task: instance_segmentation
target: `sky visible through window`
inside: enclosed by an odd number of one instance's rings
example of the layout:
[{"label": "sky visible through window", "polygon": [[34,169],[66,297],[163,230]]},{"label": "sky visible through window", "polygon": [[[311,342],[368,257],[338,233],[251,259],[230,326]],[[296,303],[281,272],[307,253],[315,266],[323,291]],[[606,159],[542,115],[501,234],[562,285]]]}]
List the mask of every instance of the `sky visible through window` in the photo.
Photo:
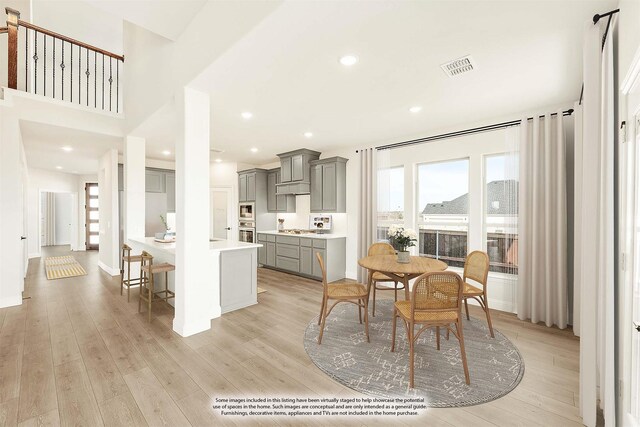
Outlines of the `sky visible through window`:
[{"label": "sky visible through window", "polygon": [[450,161],[418,165],[419,191],[419,201],[418,208],[421,213],[428,203],[440,203],[444,201],[450,201],[458,197],[468,193],[469,183],[468,171],[469,163],[468,159]]}]

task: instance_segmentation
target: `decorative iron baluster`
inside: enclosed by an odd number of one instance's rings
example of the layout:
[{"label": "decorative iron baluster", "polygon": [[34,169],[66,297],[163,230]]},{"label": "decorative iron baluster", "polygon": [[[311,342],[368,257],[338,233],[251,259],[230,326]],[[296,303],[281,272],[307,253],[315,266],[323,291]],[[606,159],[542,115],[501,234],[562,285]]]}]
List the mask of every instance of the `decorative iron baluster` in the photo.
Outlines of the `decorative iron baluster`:
[{"label": "decorative iron baluster", "polygon": [[52,81],[53,85],[53,98],[55,99],[56,86],[55,81],[56,67],[55,60],[56,42],[56,38],[52,36],[53,48],[53,57],[52,59],[53,77]]},{"label": "decorative iron baluster", "polygon": [[34,61],[34,76],[35,74],[34,81],[34,93],[37,94],[37,64],[38,60],[37,49],[37,45],[38,37],[37,39],[38,33],[36,29],[35,34],[35,49],[34,47],[35,52],[33,57]]},{"label": "decorative iron baluster", "polygon": [[117,78],[116,85],[116,111],[118,114],[119,110],[119,60],[117,60],[116,65],[116,80]]},{"label": "decorative iron baluster", "polygon": [[73,102],[73,44],[70,44],[70,102]]},{"label": "decorative iron baluster", "polygon": [[25,92],[28,92],[28,55],[29,51],[28,40],[28,32],[29,28],[25,27]]},{"label": "decorative iron baluster", "polygon": [[94,51],[94,108],[97,108],[97,51]]},{"label": "decorative iron baluster", "polygon": [[109,90],[110,94],[109,105],[109,111],[112,111],[112,85],[113,81],[112,74],[112,59],[111,56],[109,61],[110,69],[110,76],[108,82],[109,80]]},{"label": "decorative iron baluster", "polygon": [[64,72],[65,68],[64,57],[64,40],[62,40],[62,61],[60,65],[60,66],[62,70],[62,79],[61,84],[62,84],[61,88],[62,96],[62,100],[64,100]]},{"label": "decorative iron baluster", "polygon": [[104,72],[105,64],[104,62],[105,56],[103,52],[102,57],[102,110],[104,110],[104,94],[105,86],[104,88],[105,82],[104,77]]},{"label": "decorative iron baluster", "polygon": [[89,79],[90,75],[89,66],[89,50],[85,48],[86,52],[86,56],[87,66],[85,74],[87,79],[86,80],[86,93],[87,91],[86,98],[86,106],[88,106],[89,98]]},{"label": "decorative iron baluster", "polygon": [[44,92],[44,96],[46,96],[46,62],[47,64],[46,57],[46,47],[47,47],[46,43],[46,39],[47,35],[45,34],[43,34],[44,54],[44,62],[43,67],[44,65],[43,77],[44,83],[43,88]]}]

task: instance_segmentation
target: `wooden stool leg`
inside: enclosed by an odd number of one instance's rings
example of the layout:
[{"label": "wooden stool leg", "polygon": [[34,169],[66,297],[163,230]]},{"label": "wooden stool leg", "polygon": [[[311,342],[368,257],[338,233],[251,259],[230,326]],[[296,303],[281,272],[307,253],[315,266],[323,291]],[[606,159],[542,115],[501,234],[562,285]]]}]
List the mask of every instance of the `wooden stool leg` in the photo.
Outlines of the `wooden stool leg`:
[{"label": "wooden stool leg", "polygon": [[127,285],[127,301],[130,302],[130,292],[131,280],[130,276],[131,272],[131,263],[129,262],[127,262],[127,281],[128,279]]},{"label": "wooden stool leg", "polygon": [[141,269],[141,271],[140,274],[142,279],[141,282],[139,290],[138,307],[138,313],[142,312],[141,311],[141,305],[144,287],[143,284],[147,282],[146,281],[144,274]]},{"label": "wooden stool leg", "polygon": [[153,295],[154,283],[154,277],[153,273],[150,273],[150,285],[148,291],[148,321],[150,324],[151,320],[151,308]]}]

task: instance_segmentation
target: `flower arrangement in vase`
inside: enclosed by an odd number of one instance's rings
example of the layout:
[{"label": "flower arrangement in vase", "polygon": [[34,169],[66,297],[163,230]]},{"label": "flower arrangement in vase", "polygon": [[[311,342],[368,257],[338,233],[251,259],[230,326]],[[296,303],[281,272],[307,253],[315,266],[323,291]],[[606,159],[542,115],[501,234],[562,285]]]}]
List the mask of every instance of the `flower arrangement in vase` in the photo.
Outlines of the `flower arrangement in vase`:
[{"label": "flower arrangement in vase", "polygon": [[402,263],[410,263],[410,254],[408,250],[411,247],[415,246],[417,239],[417,233],[412,229],[405,229],[403,226],[391,225],[389,228],[388,233],[391,243],[396,249],[398,251],[397,256],[397,262]]}]

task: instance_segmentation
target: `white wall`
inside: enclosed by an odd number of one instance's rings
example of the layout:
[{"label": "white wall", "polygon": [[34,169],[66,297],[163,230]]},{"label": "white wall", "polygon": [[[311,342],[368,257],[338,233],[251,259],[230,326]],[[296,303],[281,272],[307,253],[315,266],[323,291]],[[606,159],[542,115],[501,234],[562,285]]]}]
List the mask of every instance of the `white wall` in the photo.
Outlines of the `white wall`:
[{"label": "white wall", "polygon": [[55,222],[55,245],[71,245],[72,219],[72,197],[71,193],[56,193],[54,196]]}]

